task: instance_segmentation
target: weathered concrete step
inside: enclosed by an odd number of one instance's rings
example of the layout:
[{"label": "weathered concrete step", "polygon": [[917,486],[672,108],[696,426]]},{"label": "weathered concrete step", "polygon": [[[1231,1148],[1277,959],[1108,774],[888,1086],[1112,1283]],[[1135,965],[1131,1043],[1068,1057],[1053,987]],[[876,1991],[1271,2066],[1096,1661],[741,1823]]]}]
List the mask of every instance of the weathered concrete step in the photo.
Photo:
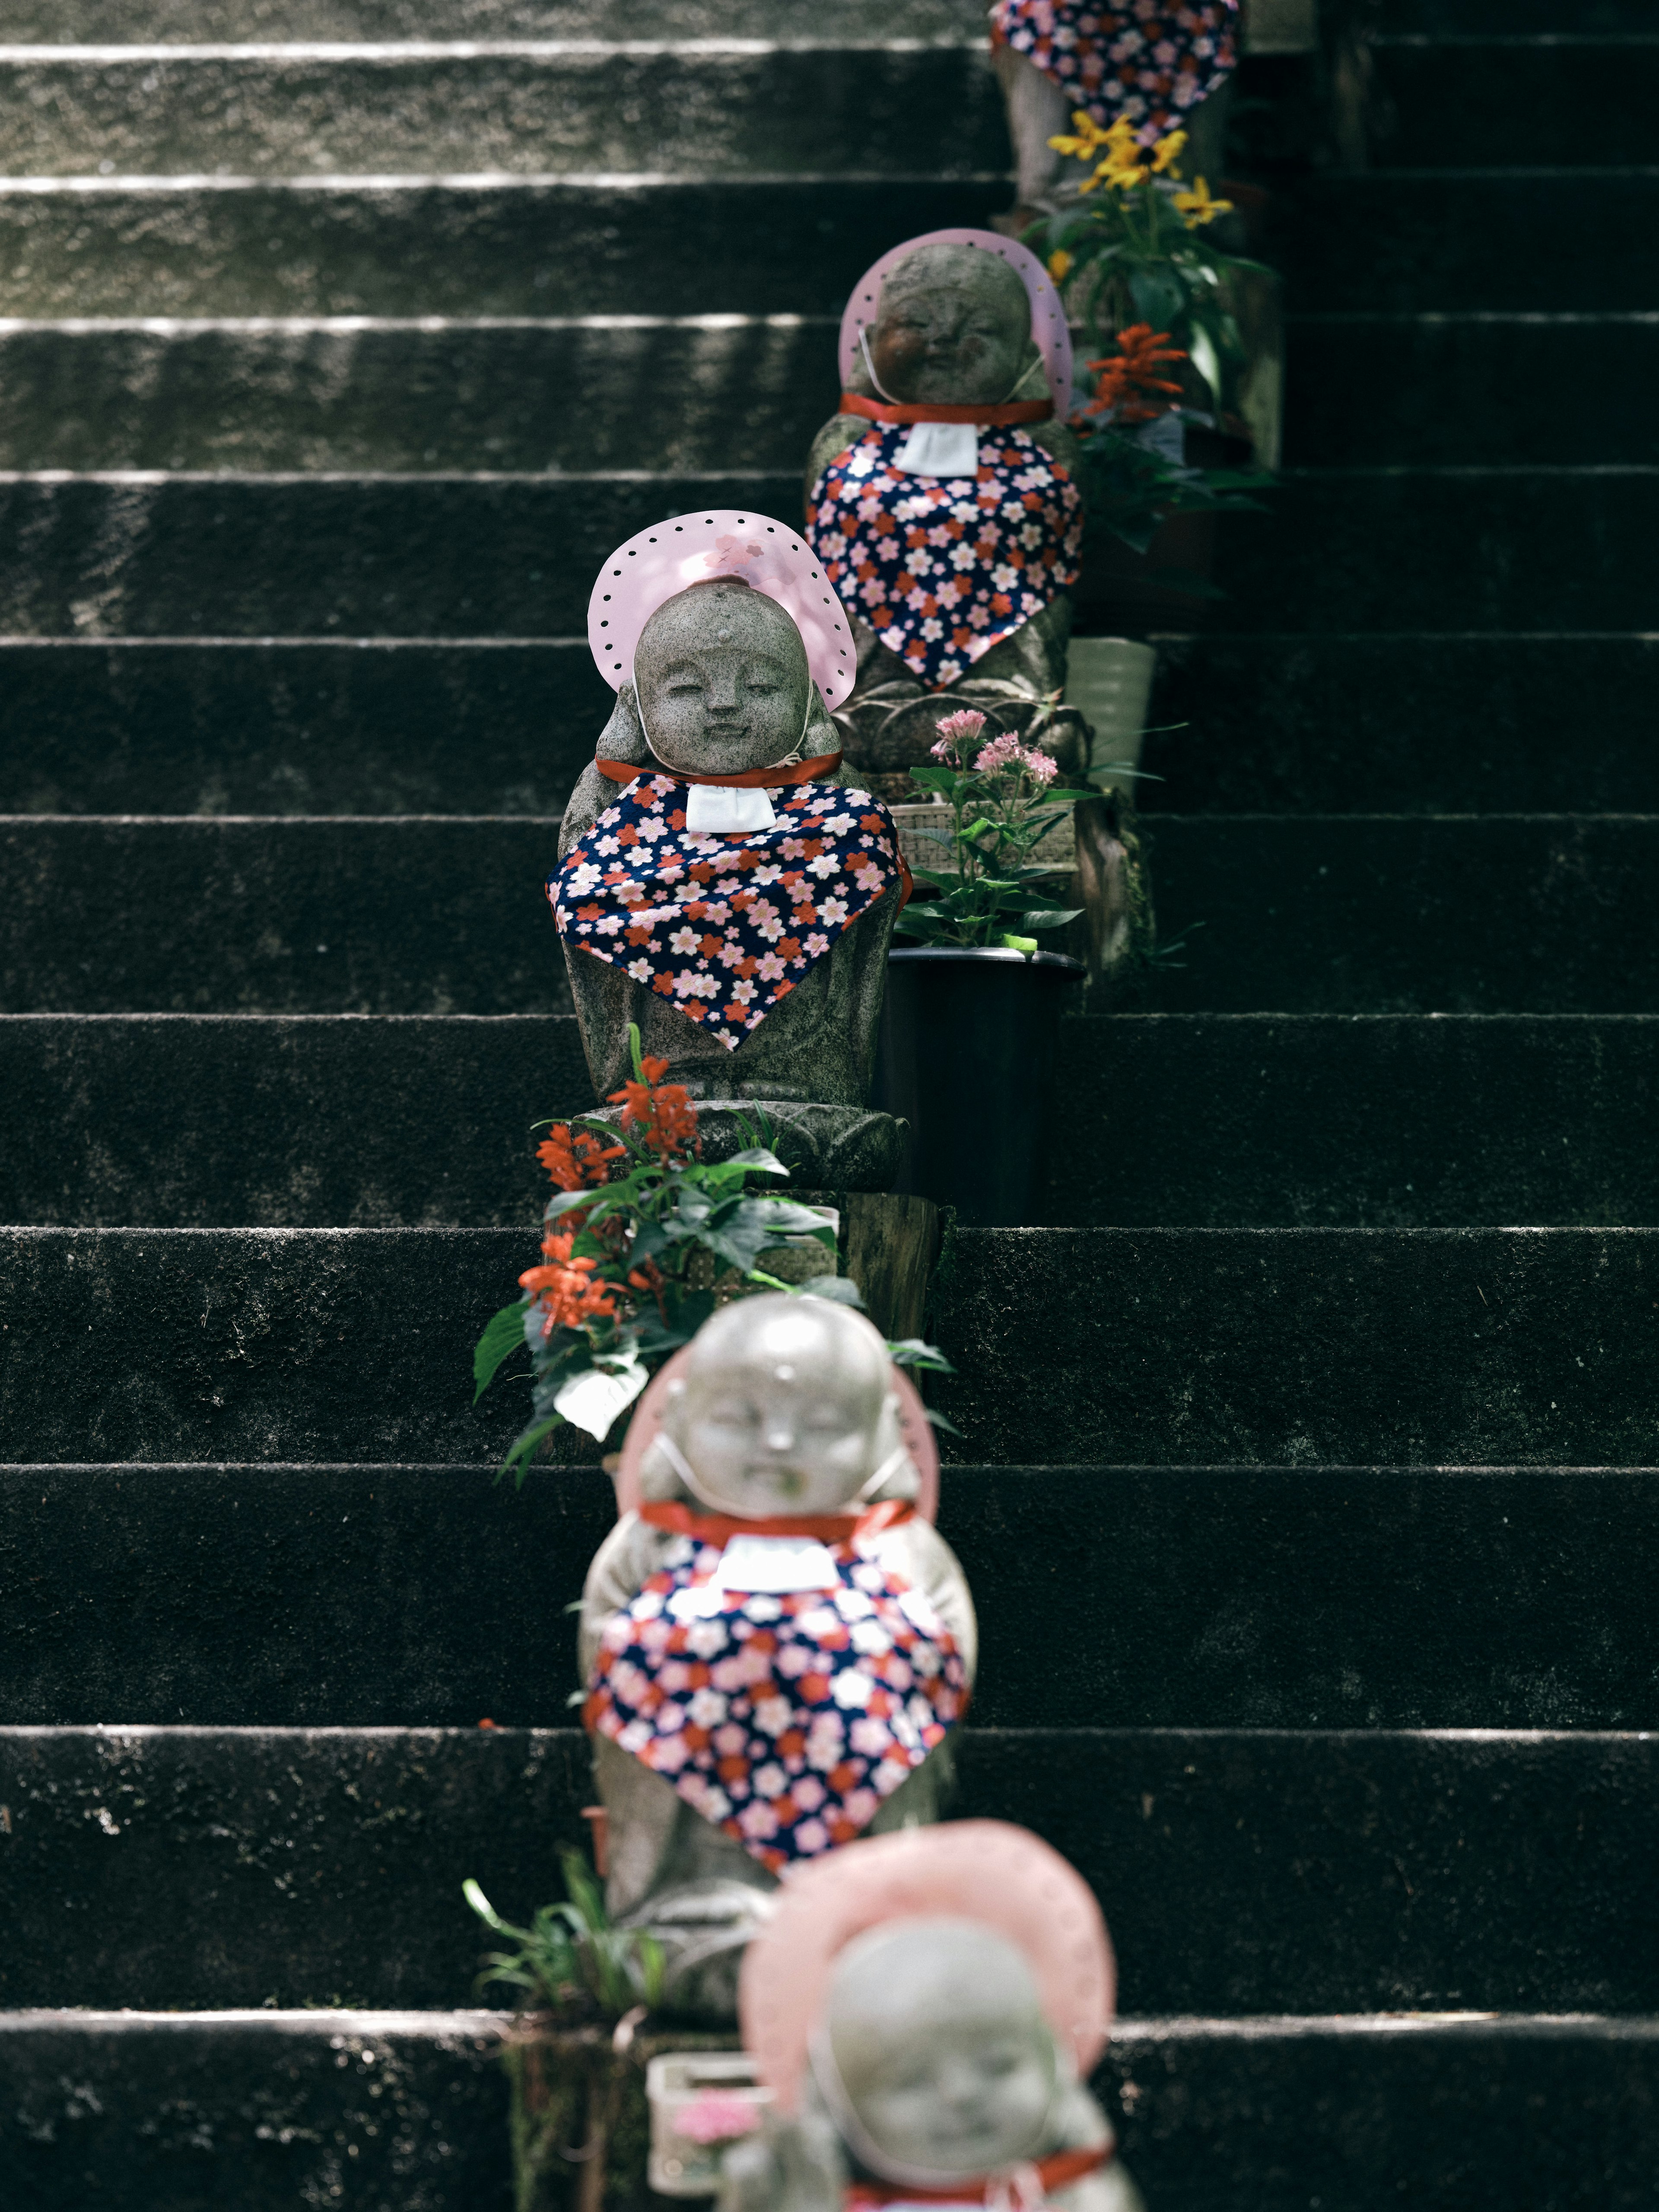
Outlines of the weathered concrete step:
[{"label": "weathered concrete step", "polygon": [[[975,1726],[1166,1727],[1653,1729],[1659,1725],[1659,1649],[1648,1564],[1659,1469],[1085,1467],[950,1468],[939,1522],[975,1589],[982,1638]],[[538,1473],[522,1492],[492,1484],[489,1465],[130,1464],[0,1468],[0,1595],[9,1627],[0,1723],[78,1726],[116,1712],[132,1723],[471,1727],[486,1716],[504,1726],[565,1726],[575,1658],[568,1605],[615,1515],[611,1482],[593,1467]],[[1060,1602],[1060,1566],[1103,1632],[1078,1638],[1074,1602]],[[502,1574],[502,1561],[534,1557],[535,1575]]]},{"label": "weathered concrete step", "polygon": [[[585,640],[207,640],[0,638],[0,685],[8,701],[7,744],[0,750],[0,814],[556,814],[610,712],[611,694],[594,672]],[[1139,787],[1147,817],[1208,812],[1418,813],[1659,811],[1659,751],[1651,742],[1651,697],[1659,676],[1659,638],[1638,635],[1161,635],[1153,725],[1185,725],[1148,738],[1146,760],[1164,781]]]},{"label": "weathered concrete step", "polygon": [[[1659,1231],[1639,1229],[1285,1230],[1050,1229],[960,1231],[937,1300],[936,1334],[961,1372],[938,1385],[938,1401],[962,1433],[945,1442],[957,1460],[1011,1462],[1651,1465],[1659,1416]],[[434,1463],[489,1457],[505,1448],[522,1414],[507,1388],[471,1407],[471,1346],[533,1253],[532,1235],[508,1230],[21,1230],[0,1231],[0,1317],[9,1355],[0,1372],[0,1450],[8,1461],[395,1459]],[[113,1391],[98,1348],[118,1343],[122,1388]]]},{"label": "weathered concrete step", "polygon": [[[0,925],[0,1005],[9,1012],[550,1015],[570,1009],[562,961],[542,888],[556,850],[556,823],[547,818],[409,816],[378,819],[14,817],[0,821],[0,863],[11,897]],[[1144,823],[1164,939],[1200,921],[1174,963],[1121,1003],[1174,1012],[1641,1013],[1659,1008],[1659,817],[1146,817]],[[590,753],[599,716],[571,738]]]},{"label": "weathered concrete step", "polygon": [[1011,186],[1001,174],[947,182],[922,176],[668,183],[643,175],[593,180],[411,177],[402,169],[387,179],[301,180],[287,185],[229,177],[137,183],[115,179],[0,185],[0,291],[14,316],[181,315],[198,316],[799,313],[836,315],[864,269],[892,243],[896,189],[915,230],[982,222],[1008,204]]},{"label": "weathered concrete step", "polygon": [[26,817],[0,823],[0,863],[11,891],[3,969],[13,1012],[21,999],[102,1012],[138,1010],[541,1014],[569,1010],[563,962],[543,884],[556,857],[557,821],[535,817],[403,817],[385,820],[199,817],[174,820]]},{"label": "weathered concrete step", "polygon": [[[820,177],[679,183],[641,176],[588,181],[408,177],[269,183],[236,177],[143,181],[93,178],[0,184],[0,293],[12,317],[797,313],[837,316],[852,286],[896,233],[988,221],[1011,197],[1006,177]],[[1301,204],[1285,205],[1272,251],[1290,274],[1294,310],[1649,310],[1659,308],[1659,285],[1644,248],[1659,217],[1659,169],[1325,175]]]},{"label": "weathered concrete step", "polygon": [[1382,0],[1376,21],[1386,33],[1498,35],[1505,33],[1652,32],[1650,0]]},{"label": "weathered concrete step", "polygon": [[231,169],[242,176],[614,173],[636,168],[646,148],[653,172],[682,178],[813,174],[836,170],[959,175],[1005,169],[1010,159],[1001,104],[983,36],[961,46],[845,41],[820,17],[801,46],[725,39],[688,48],[659,41],[619,47],[596,41],[527,42],[495,52],[409,42],[363,49],[331,45],[0,47],[0,164],[12,176],[187,176]]},{"label": "weathered concrete step", "polygon": [[[651,470],[798,469],[812,433],[835,405],[834,322],[830,317],[663,317],[0,323],[0,466],[19,470]],[[1303,316],[1289,328],[1287,426],[1291,464],[1615,464],[1659,460],[1659,432],[1641,398],[1659,374],[1659,316]],[[1586,346],[1595,349],[1603,398],[1595,409],[1540,408],[1540,386],[1567,389],[1582,373]],[[565,406],[571,390],[585,394],[579,414]]]},{"label": "weathered concrete step", "polygon": [[836,404],[836,325],[829,317],[594,317],[562,319],[0,324],[0,465],[20,469],[144,470],[716,469],[800,470],[811,435]]},{"label": "weathered concrete step", "polygon": [[[0,814],[419,815],[463,807],[468,814],[556,816],[610,714],[613,697],[594,669],[585,640],[71,640],[0,639],[0,689],[8,702],[6,744],[0,750]],[[540,833],[538,857],[551,849],[551,830]]]},{"label": "weathered concrete step", "polygon": [[[1659,1938],[1644,1905],[1659,1785],[1659,1741],[1642,1735],[1583,1733],[967,1729],[960,1740],[960,1811],[1033,1826],[1069,1856],[1099,1894],[1115,1935],[1125,2008],[1182,2014],[1441,2008],[1644,2012],[1652,2002]],[[138,1729],[0,1730],[0,1785],[10,1814],[8,1942],[0,1966],[3,2002],[197,2008],[264,2003],[452,2004],[465,1999],[483,1945],[458,1889],[469,1874],[515,1919],[557,1893],[554,1842],[576,1834],[592,1782],[580,1731]]]},{"label": "weathered concrete step", "polygon": [[[793,518],[801,512],[799,474],[741,471],[726,474],[58,475],[0,475],[0,632],[15,635],[347,635],[544,637],[582,635],[593,574],[617,542],[653,521],[708,501]],[[1659,521],[1659,469],[1333,470],[1286,474],[1266,512],[1226,519],[1217,573],[1231,626],[1283,632],[1288,618],[1307,631],[1636,630],[1652,617],[1644,560]],[[1075,598],[1083,626],[1111,630],[1124,620],[1109,574],[1087,567]],[[1571,565],[1516,557],[1516,548],[1574,544]]]},{"label": "weathered concrete step", "polygon": [[1164,781],[1140,786],[1140,805],[1151,813],[1343,812],[1474,813],[1498,805],[1518,813],[1659,811],[1659,751],[1651,742],[1653,690],[1659,680],[1659,635],[1240,635],[1231,629],[1211,635],[1161,635],[1152,724],[1186,726],[1147,739],[1146,761]]},{"label": "weathered concrete step", "polygon": [[1593,32],[1421,33],[1378,39],[1371,49],[1381,87],[1395,106],[1391,128],[1377,140],[1374,156],[1390,168],[1444,168],[1450,162],[1474,167],[1518,160],[1562,167],[1651,162],[1656,148],[1651,115],[1659,94],[1659,40],[1650,22],[1643,31]]},{"label": "weathered concrete step", "polygon": [[1147,817],[1146,827],[1161,931],[1169,938],[1202,921],[1172,966],[1156,978],[1152,1003],[1165,1009],[1345,1012],[1643,1012],[1659,1009],[1659,816],[1280,817],[1248,816]]},{"label": "weathered concrete step", "polygon": [[963,42],[983,33],[983,11],[976,0],[839,0],[805,16],[780,10],[775,0],[604,0],[597,9],[589,0],[18,0],[7,16],[9,36],[17,43],[191,44],[208,40],[238,42],[571,40],[582,41],[756,40],[808,42],[827,35],[851,41],[907,38]]},{"label": "weathered concrete step", "polygon": [[[1659,307],[1659,276],[1638,243],[1651,228],[1659,201],[1659,166],[1587,169],[1529,166],[1526,118],[1511,122],[1510,167],[1468,171],[1444,162],[1437,171],[1375,171],[1340,179],[1322,177],[1280,214],[1273,258],[1287,271],[1287,299],[1294,310],[1412,312],[1651,310]],[[1364,254],[1352,252],[1355,237],[1366,240]]]},{"label": "weathered concrete step", "polygon": [[[1066,1024],[1060,1083],[1091,1109],[1072,1118],[1079,1148],[1054,1166],[1044,1211],[1055,1224],[1170,1226],[1659,1224],[1659,1164],[1651,1139],[1659,1105],[1659,1016],[1390,1017],[1121,1013]],[[527,1132],[550,1113],[589,1110],[594,1101],[572,1018],[195,1016],[0,1016],[0,1090],[30,1140],[0,1157],[0,1220],[16,1224],[168,1226],[513,1225],[534,1222],[547,1189]]]},{"label": "weathered concrete step", "polygon": [[[1348,2212],[1392,2212],[1404,2188],[1419,2203],[1525,2204],[1531,2212],[1645,2212],[1656,2138],[1650,2080],[1659,2030],[1651,2021],[1597,2018],[1349,2015],[1219,2020],[1119,2018],[1094,2085],[1113,2114],[1126,2164],[1164,2212],[1231,2212],[1244,2196],[1256,2212],[1299,2212],[1339,2203]],[[171,2014],[44,2011],[0,2014],[0,2067],[8,2106],[0,2121],[0,2184],[33,2212],[78,2212],[90,2200],[122,2212],[199,2212],[234,2203],[239,2212],[283,2212],[309,2202],[376,2212],[507,2212],[507,2084],[491,2053],[502,2014],[321,2011]]]},{"label": "weathered concrete step", "polygon": [[[1353,314],[1295,318],[1287,329],[1286,449],[1291,465],[1305,466],[1358,461],[1406,465],[1651,463],[1659,459],[1659,429],[1641,398],[1659,379],[1659,314]],[[1540,405],[1540,388],[1570,392],[1583,375],[1588,353],[1595,360],[1600,396],[1595,408]]]},{"label": "weathered concrete step", "polygon": [[0,2197],[27,2212],[76,2212],[91,2202],[118,2212],[289,2212],[297,2205],[328,2205],[357,2212],[505,2212],[512,2201],[507,2082],[496,2056],[504,2015],[482,2012],[253,2011],[237,2013],[10,2012],[0,2017]]}]

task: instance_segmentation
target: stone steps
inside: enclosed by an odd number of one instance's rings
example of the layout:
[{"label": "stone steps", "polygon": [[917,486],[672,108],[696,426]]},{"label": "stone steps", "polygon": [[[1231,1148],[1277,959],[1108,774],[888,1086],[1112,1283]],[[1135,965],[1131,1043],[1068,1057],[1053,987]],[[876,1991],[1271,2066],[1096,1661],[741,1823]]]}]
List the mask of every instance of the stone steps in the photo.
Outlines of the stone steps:
[{"label": "stone steps", "polygon": [[[1305,2212],[1316,2203],[1354,2212],[1390,2212],[1406,2190],[1419,2203],[1547,2203],[1558,2212],[1641,2212],[1650,2199],[1651,2075],[1659,2030],[1651,2021],[1371,2014],[1311,2020],[1266,2017],[1209,2021],[1121,2017],[1096,2081],[1119,2118],[1122,2155],[1152,2201],[1194,2212],[1231,2212],[1244,2194],[1256,2212]],[[312,2201],[373,2212],[469,2212],[505,2198],[506,2085],[490,2054],[503,2016],[476,2012],[376,2013],[311,2010],[206,2014],[37,2012],[0,2015],[13,2106],[0,2120],[0,2181],[19,2202],[53,2212],[91,2200],[128,2212],[208,2212],[234,2174],[237,2212],[283,2212]],[[1549,2124],[1570,2111],[1578,2125],[1569,2131]]]},{"label": "stone steps", "polygon": [[1164,780],[1141,786],[1147,812],[1333,814],[1363,806],[1401,813],[1475,815],[1498,806],[1521,812],[1659,811],[1659,755],[1651,741],[1651,701],[1659,665],[1659,634],[1534,632],[1383,635],[1271,632],[1250,637],[1224,627],[1206,635],[1158,634],[1159,669],[1150,715],[1154,726],[1185,726],[1147,738],[1145,762]]},{"label": "stone steps", "polygon": [[[984,222],[1007,205],[1010,185],[1000,173],[943,182],[929,176],[714,179],[428,177],[398,171],[386,179],[99,178],[0,181],[0,290],[14,318],[777,313],[838,315],[849,288],[890,241],[896,194],[916,230]],[[1286,269],[1292,311],[1617,313],[1659,308],[1659,289],[1644,249],[1659,210],[1659,168],[1333,174],[1281,211],[1271,251]]]},{"label": "stone steps", "polygon": [[1652,155],[1651,112],[1659,94],[1659,39],[1650,21],[1642,30],[1413,33],[1379,38],[1372,48],[1381,87],[1396,105],[1391,128],[1382,137],[1377,155],[1389,168],[1442,168],[1451,154],[1461,165],[1513,161],[1517,150],[1517,118],[1523,115],[1526,157],[1542,165],[1642,163]]},{"label": "stone steps", "polygon": [[829,169],[961,176],[1005,170],[1011,161],[1000,100],[982,36],[939,46],[880,39],[864,45],[811,34],[802,44],[721,39],[690,48],[659,40],[620,46],[593,40],[487,46],[407,41],[368,47],[323,44],[0,47],[0,164],[10,176],[191,176],[223,173],[282,179],[340,175],[623,173],[642,166],[684,178],[817,175]]},{"label": "stone steps", "polygon": [[[1351,1729],[1653,1729],[1659,1723],[1656,1635],[1646,1559],[1659,1471],[1647,1468],[1231,1467],[951,1467],[940,1522],[979,1595],[982,1661],[973,1725],[1017,1729],[1039,1709],[1052,1727]],[[289,1727],[567,1727],[574,1648],[567,1608],[612,1516],[611,1483],[595,1467],[539,1471],[522,1492],[492,1484],[492,1466],[313,1462],[0,1467],[0,1581],[9,1630],[0,1723],[83,1727],[112,1713],[127,1724]],[[1070,1609],[1056,1602],[1060,1558],[1074,1559],[1102,1632],[1079,1640]],[[503,1576],[501,1560],[537,1557],[536,1576]]]},{"label": "stone steps", "polygon": [[[1650,1137],[1659,1103],[1659,1016],[1326,1016],[1133,1013],[1067,1023],[1060,1078],[1087,1146],[1055,1167],[1038,1219],[1087,1226],[1428,1226],[1659,1223],[1659,1166]],[[0,1017],[0,1085],[17,1120],[39,1133],[27,1152],[0,1160],[0,1218],[15,1224],[107,1226],[520,1226],[529,1265],[533,1224],[548,1188],[532,1155],[532,1123],[594,1103],[573,1018],[201,1015]],[[1231,1102],[1224,1121],[1210,1107],[1217,1090]]]},{"label": "stone steps", "polygon": [[[568,986],[542,887],[556,848],[556,823],[543,817],[15,817],[0,821],[0,856],[14,895],[0,934],[0,1005],[9,1013],[200,1013],[533,1016],[568,1012]],[[1654,937],[1659,816],[1147,816],[1143,822],[1164,940],[1202,922],[1128,1009],[1267,1013],[1644,1013],[1659,1009]]]},{"label": "stone steps", "polygon": [[[945,1441],[954,1459],[1006,1462],[1644,1465],[1652,1462],[1659,1313],[1659,1230],[1632,1229],[1070,1229],[959,1231],[939,1296],[937,1338],[963,1371],[939,1385],[939,1402],[961,1433]],[[526,1230],[19,1230],[0,1231],[0,1315],[11,1354],[0,1380],[3,1448],[14,1461],[401,1459],[438,1464],[501,1451],[522,1418],[508,1388],[471,1407],[471,1346],[532,1255]],[[124,1386],[113,1392],[94,1352],[115,1334]]]},{"label": "stone steps", "polygon": [[[1109,1906],[1127,2008],[1184,2014],[1466,2009],[1641,2014],[1650,2002],[1656,1961],[1644,1843],[1659,1808],[1659,1741],[1592,1732],[1152,1729],[968,1728],[959,1743],[960,1812],[1035,1824],[1073,1861]],[[405,2007],[464,2002],[483,1940],[459,1893],[472,1874],[506,1914],[523,1919],[548,1893],[554,1840],[577,1836],[592,1785],[581,1730],[137,1728],[0,1729],[12,1900],[0,1998],[9,2008],[71,2002],[199,2010],[303,2002]],[[186,1918],[156,1913],[156,1898],[189,1897]]]},{"label": "stone steps", "polygon": [[[824,315],[170,321],[166,319],[0,323],[0,466],[12,470],[364,471],[757,469],[794,476],[812,432],[835,407],[834,320]],[[1659,460],[1659,433],[1641,397],[1659,371],[1659,315],[1397,315],[1294,316],[1287,331],[1289,459],[1297,468],[1345,462],[1354,452],[1358,413],[1370,462],[1399,465],[1620,465]],[[1540,387],[1570,390],[1582,375],[1587,347],[1595,349],[1601,393],[1595,408],[1540,407]],[[561,404],[573,387],[590,395],[578,418]]]},{"label": "stone steps", "polygon": [[[507,814],[555,817],[610,708],[583,640],[14,638],[0,638],[0,673],[12,721],[0,760],[0,811],[11,814],[278,815]],[[1420,814],[1659,812],[1659,752],[1651,744],[1650,706],[1659,644],[1644,634],[1242,634],[1224,629],[1200,635],[1158,635],[1159,674],[1145,760],[1161,780],[1140,786],[1140,805],[1168,843],[1170,814]],[[1602,964],[1598,988],[1619,980]]]},{"label": "stone steps", "polygon": [[[793,522],[802,510],[799,474],[738,471],[688,475],[627,473],[240,474],[12,472],[0,476],[0,629],[9,635],[565,636],[582,634],[593,572],[620,537],[702,503],[752,507]],[[1289,602],[1304,608],[1309,631],[1638,631],[1652,613],[1643,562],[1659,520],[1659,468],[1327,469],[1285,473],[1267,510],[1237,519],[1216,573],[1233,626],[1281,630]],[[1076,593],[1080,628],[1109,630],[1123,611],[1098,565]],[[1565,568],[1516,561],[1514,547],[1571,541],[1577,557]]]},{"label": "stone steps", "polygon": [[960,44],[983,31],[980,0],[830,0],[811,11],[779,8],[776,0],[17,0],[7,22],[15,43],[256,43],[544,40],[678,42],[746,39],[811,45],[830,34],[848,42],[878,42],[899,38]]}]

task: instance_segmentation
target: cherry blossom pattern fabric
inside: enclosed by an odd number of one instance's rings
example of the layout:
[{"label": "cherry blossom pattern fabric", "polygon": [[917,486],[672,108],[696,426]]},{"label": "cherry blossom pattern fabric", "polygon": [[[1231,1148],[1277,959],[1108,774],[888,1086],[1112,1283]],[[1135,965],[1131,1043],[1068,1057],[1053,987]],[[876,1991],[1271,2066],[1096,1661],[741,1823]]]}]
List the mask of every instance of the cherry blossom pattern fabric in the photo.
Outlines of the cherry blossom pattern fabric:
[{"label": "cherry blossom pattern fabric", "polygon": [[603,1632],[584,1721],[668,1780],[682,1799],[775,1873],[857,1838],[881,1806],[962,1717],[968,1698],[965,1669],[954,1640],[928,1600],[848,1542],[831,1547],[840,1581],[835,1590],[751,1595],[711,1587],[721,1547],[678,1536],[658,1571]]},{"label": "cherry blossom pattern fabric", "polygon": [[1018,629],[1077,580],[1084,520],[1081,496],[1068,474],[1022,428],[988,428],[981,435],[975,479],[919,477],[899,470],[895,457],[910,434],[909,425],[873,425],[866,435],[831,459],[812,489],[807,508],[807,535],[844,604],[860,614],[927,689],[945,689],[961,677],[994,645]]},{"label": "cherry blossom pattern fabric", "polygon": [[678,1011],[733,1050],[900,876],[896,831],[884,805],[865,792],[811,782],[775,794],[777,818],[772,829],[732,835],[690,832],[686,829],[686,785],[660,772],[635,777],[571,848],[546,886],[559,930],[566,940],[619,967],[667,999]]},{"label": "cherry blossom pattern fabric", "polygon": [[1090,0],[999,0],[992,10],[993,34],[1030,58],[1105,129],[1122,115],[1137,125],[1137,137],[1145,144],[1164,134],[1222,82],[1236,64],[1238,0],[1124,0],[1118,6],[1090,4]]}]

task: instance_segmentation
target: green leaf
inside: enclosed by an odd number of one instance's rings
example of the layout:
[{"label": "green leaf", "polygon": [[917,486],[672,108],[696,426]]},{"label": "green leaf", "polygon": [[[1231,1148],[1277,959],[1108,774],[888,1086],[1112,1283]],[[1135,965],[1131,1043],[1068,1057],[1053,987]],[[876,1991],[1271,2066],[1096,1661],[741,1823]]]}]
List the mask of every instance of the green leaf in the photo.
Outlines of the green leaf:
[{"label": "green leaf", "polygon": [[1077,918],[1085,909],[1067,909],[1037,908],[1026,911],[1022,919],[1024,927],[1027,931],[1056,928]]},{"label": "green leaf", "polygon": [[811,1278],[794,1287],[797,1295],[817,1297],[830,1302],[862,1310],[864,1302],[856,1282],[849,1278],[827,1274]]},{"label": "green leaf", "polygon": [[488,1323],[474,1350],[475,1406],[504,1361],[526,1343],[525,1327],[526,1316],[531,1300],[523,1297],[510,1306],[498,1310]]},{"label": "green leaf", "polygon": [[888,1355],[895,1364],[932,1371],[953,1373],[957,1371],[952,1364],[939,1348],[919,1338],[887,1342]]},{"label": "green leaf", "polygon": [[788,1178],[792,1171],[769,1149],[756,1147],[736,1153],[722,1165],[770,1173]]},{"label": "green leaf", "polygon": [[521,1489],[527,1473],[531,1458],[538,1447],[553,1430],[564,1425],[562,1416],[554,1413],[532,1423],[514,1440],[496,1474],[496,1481],[511,1470],[514,1474],[515,1488]]},{"label": "green leaf", "polygon": [[1029,957],[1038,950],[1036,939],[1011,934],[1004,933],[996,940],[1000,947],[1018,951]]}]

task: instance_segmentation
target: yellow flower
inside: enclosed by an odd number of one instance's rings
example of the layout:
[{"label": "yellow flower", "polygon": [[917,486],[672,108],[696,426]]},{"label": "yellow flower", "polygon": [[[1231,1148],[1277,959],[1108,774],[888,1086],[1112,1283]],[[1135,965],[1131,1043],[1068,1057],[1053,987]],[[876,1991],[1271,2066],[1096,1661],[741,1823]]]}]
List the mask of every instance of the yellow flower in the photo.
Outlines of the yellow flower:
[{"label": "yellow flower", "polygon": [[1176,131],[1156,143],[1153,149],[1152,169],[1155,173],[1168,173],[1178,179],[1180,173],[1172,167],[1188,142],[1188,134],[1182,131]]},{"label": "yellow flower", "polygon": [[1066,251],[1060,249],[1049,255],[1047,264],[1048,271],[1056,283],[1062,283],[1073,264],[1073,257]]},{"label": "yellow flower", "polygon": [[1050,148],[1078,159],[1087,159],[1098,147],[1109,143],[1110,133],[1101,131],[1091,117],[1085,110],[1073,111],[1073,122],[1076,136],[1060,136],[1050,138],[1047,143]]},{"label": "yellow flower", "polygon": [[1207,223],[1216,216],[1232,210],[1233,203],[1211,198],[1205,179],[1200,176],[1191,190],[1174,195],[1174,206],[1183,216],[1186,226],[1189,230]]}]

